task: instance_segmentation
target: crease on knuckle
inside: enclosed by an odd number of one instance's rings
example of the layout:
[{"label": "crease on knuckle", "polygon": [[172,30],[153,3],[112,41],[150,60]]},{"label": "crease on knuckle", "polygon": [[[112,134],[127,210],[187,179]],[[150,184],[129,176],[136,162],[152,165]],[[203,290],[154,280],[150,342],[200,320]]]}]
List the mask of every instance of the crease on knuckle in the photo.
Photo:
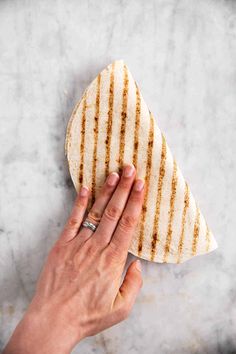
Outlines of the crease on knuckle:
[{"label": "crease on knuckle", "polygon": [[70,217],[67,224],[67,228],[71,228],[76,229],[74,228],[79,228],[80,224],[80,223],[78,219],[74,217]]},{"label": "crease on knuckle", "polygon": [[118,221],[120,217],[121,213],[121,210],[117,207],[114,205],[110,206],[108,206],[105,210],[104,214],[107,219],[111,221]]},{"label": "crease on knuckle", "polygon": [[132,228],[136,225],[137,219],[137,218],[131,215],[126,214],[126,215],[124,214],[121,218],[120,223],[120,227],[122,230],[123,231],[128,231],[132,229],[134,229]]},{"label": "crease on knuckle", "polygon": [[122,190],[126,190],[130,189],[131,185],[131,184],[130,180],[127,180],[123,178],[124,179],[121,179],[119,186],[120,189]]},{"label": "crease on knuckle", "polygon": [[106,182],[103,187],[103,194],[107,194],[105,195],[109,196],[111,195],[113,190],[114,190],[114,185],[111,185],[107,182]]},{"label": "crease on knuckle", "polygon": [[78,208],[82,208],[86,207],[87,203],[87,201],[86,197],[80,197],[80,198],[75,204],[76,207]]},{"label": "crease on knuckle", "polygon": [[91,219],[91,221],[99,222],[101,218],[101,214],[97,211],[90,210],[90,211],[87,218],[90,219]]},{"label": "crease on knuckle", "polygon": [[129,200],[138,204],[140,204],[141,200],[142,200],[140,192],[135,191],[131,193]]}]

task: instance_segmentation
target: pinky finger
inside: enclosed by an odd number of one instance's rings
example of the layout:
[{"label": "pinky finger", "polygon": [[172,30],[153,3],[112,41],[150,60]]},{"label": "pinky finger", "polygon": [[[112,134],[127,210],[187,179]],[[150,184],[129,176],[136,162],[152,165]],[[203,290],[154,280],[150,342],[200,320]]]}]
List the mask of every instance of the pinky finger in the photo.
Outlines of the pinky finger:
[{"label": "pinky finger", "polygon": [[89,191],[87,187],[82,187],[79,192],[77,196],[70,216],[61,235],[60,240],[63,242],[68,242],[72,240],[77,235],[85,214],[88,203],[89,195]]}]

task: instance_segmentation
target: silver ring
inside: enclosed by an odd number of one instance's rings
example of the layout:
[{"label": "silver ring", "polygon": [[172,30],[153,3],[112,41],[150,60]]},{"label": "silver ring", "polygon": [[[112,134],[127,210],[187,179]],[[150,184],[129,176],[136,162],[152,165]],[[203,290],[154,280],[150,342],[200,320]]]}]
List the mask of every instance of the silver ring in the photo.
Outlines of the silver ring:
[{"label": "silver ring", "polygon": [[82,224],[82,226],[88,228],[94,232],[95,231],[96,231],[97,226],[88,220],[85,220]]}]

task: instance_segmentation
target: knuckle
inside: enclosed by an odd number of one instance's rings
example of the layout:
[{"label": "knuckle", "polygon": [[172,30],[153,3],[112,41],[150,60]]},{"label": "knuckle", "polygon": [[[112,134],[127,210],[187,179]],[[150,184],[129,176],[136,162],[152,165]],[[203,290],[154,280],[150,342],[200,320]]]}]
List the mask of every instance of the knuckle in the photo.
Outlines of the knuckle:
[{"label": "knuckle", "polygon": [[62,258],[63,260],[65,255],[64,248],[59,242],[57,242],[53,247],[50,252],[49,254],[49,258],[52,263],[57,264],[59,262],[61,262]]},{"label": "knuckle", "polygon": [[77,208],[81,208],[81,207],[83,208],[87,206],[87,199],[84,197],[80,197],[79,199],[75,204],[75,205]]},{"label": "knuckle", "polygon": [[76,201],[75,203],[75,207],[80,208],[82,207],[83,208],[87,206],[87,201],[88,203],[87,197],[79,196]]},{"label": "knuckle", "polygon": [[103,190],[103,194],[106,194],[108,196],[111,194],[114,189],[114,185],[111,185],[108,180],[107,180],[103,187],[102,192]]},{"label": "knuckle", "polygon": [[89,215],[88,213],[88,218],[92,220],[90,221],[94,221],[99,222],[101,218],[101,215],[98,211],[94,210],[90,210]]},{"label": "knuckle", "polygon": [[119,249],[116,244],[115,242],[110,242],[107,252],[107,259],[109,262],[113,262],[115,258],[116,259],[120,259],[120,253]]},{"label": "knuckle", "polygon": [[90,258],[94,257],[97,253],[97,249],[94,244],[93,242],[89,242],[89,239],[86,244],[86,257],[87,255],[89,259]]},{"label": "knuckle", "polygon": [[134,191],[133,191],[130,196],[129,200],[138,204],[140,204],[142,200],[142,197],[140,192]]},{"label": "knuckle", "polygon": [[68,221],[67,227],[70,228],[74,228],[72,229],[77,228],[81,225],[80,224],[78,219],[74,217],[70,217]]},{"label": "knuckle", "polygon": [[112,221],[116,221],[120,218],[121,212],[121,210],[117,207],[114,205],[110,206],[108,206],[105,210],[104,215],[108,220]]},{"label": "knuckle", "polygon": [[128,318],[130,314],[131,310],[131,308],[130,304],[126,303],[118,310],[118,315],[121,320],[124,320]]},{"label": "knuckle", "polygon": [[139,289],[141,289],[143,285],[143,280],[141,276],[140,276],[138,281]]},{"label": "knuckle", "polygon": [[120,226],[124,231],[128,231],[134,227],[136,225],[137,219],[135,216],[130,215],[126,214],[126,215],[124,214],[121,218],[120,222]]},{"label": "knuckle", "polygon": [[121,190],[129,190],[131,186],[131,184],[130,180],[128,180],[124,178],[122,178],[120,182],[119,187]]}]

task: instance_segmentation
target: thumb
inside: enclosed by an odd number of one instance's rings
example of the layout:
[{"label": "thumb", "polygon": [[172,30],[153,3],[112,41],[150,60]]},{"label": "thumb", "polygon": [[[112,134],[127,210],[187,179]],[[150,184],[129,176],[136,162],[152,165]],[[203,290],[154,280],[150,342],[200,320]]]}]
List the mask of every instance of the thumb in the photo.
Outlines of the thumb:
[{"label": "thumb", "polygon": [[141,268],[141,264],[140,260],[135,260],[137,261],[132,262],[128,268],[123,282],[120,288],[120,296],[117,297],[116,305],[121,311],[121,313],[124,312],[124,318],[128,316],[132,308],[143,282],[142,279]]}]

